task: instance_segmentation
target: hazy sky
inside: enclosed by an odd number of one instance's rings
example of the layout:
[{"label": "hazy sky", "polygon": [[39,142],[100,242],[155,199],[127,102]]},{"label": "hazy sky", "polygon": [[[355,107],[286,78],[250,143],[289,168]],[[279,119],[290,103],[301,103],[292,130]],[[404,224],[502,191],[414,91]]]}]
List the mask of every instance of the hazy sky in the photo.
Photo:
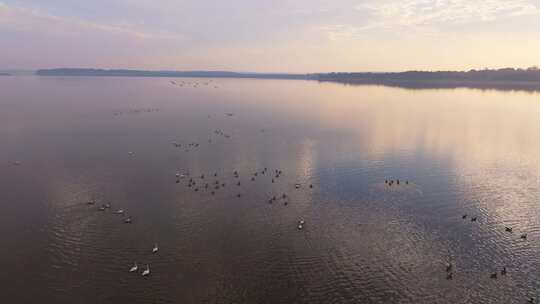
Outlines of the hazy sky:
[{"label": "hazy sky", "polygon": [[0,0],[0,68],[91,67],[192,70],[197,69],[284,72],[351,71],[393,71],[413,69],[464,69],[490,67],[526,67],[540,64],[540,0],[333,0],[225,0],[221,1],[181,0]]}]

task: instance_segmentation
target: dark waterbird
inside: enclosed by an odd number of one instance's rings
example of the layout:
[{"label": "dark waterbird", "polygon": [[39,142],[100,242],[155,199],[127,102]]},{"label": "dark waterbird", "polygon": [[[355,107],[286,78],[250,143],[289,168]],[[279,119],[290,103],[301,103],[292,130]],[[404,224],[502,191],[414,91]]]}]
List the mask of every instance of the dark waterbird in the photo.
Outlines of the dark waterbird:
[{"label": "dark waterbird", "polygon": [[449,262],[446,264],[446,272],[451,272],[453,268],[453,264]]}]

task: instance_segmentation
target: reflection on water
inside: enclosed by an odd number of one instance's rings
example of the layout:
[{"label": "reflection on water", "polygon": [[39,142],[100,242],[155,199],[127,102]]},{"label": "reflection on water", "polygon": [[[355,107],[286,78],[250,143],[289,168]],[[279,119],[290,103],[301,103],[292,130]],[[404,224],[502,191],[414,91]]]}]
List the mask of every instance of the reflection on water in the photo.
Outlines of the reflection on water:
[{"label": "reflection on water", "polygon": [[422,80],[371,80],[353,79],[347,80],[336,79],[334,80],[318,80],[322,82],[337,83],[358,86],[365,86],[374,85],[401,88],[407,89],[420,90],[445,89],[460,89],[464,88],[484,90],[511,91],[516,91],[538,93],[540,90],[540,84],[536,81],[476,81],[466,80],[462,81],[454,80],[434,80],[430,81]]},{"label": "reflection on water", "polygon": [[[466,89],[417,91],[375,86],[352,86],[304,81],[218,79],[210,85],[178,86],[165,79],[13,77],[0,80],[0,140],[0,163],[4,174],[0,175],[0,226],[4,239],[0,252],[4,298],[10,303],[33,302],[37,297],[55,303],[493,303],[523,303],[537,294],[540,283],[540,210],[536,205],[540,187],[540,106],[537,94]],[[128,271],[135,261],[141,270],[150,265],[150,277]],[[509,273],[490,279],[491,272],[499,272],[505,266]],[[445,266],[452,262],[452,280],[448,280]],[[176,183],[176,172],[191,174]],[[111,203],[111,210],[97,211],[103,203]],[[303,230],[297,230],[298,219],[307,221]],[[388,186],[384,181],[398,179],[402,182]],[[157,254],[150,252],[155,242],[160,248]],[[127,216],[132,218],[132,224],[122,223]],[[124,208],[124,216],[113,212]]]}]

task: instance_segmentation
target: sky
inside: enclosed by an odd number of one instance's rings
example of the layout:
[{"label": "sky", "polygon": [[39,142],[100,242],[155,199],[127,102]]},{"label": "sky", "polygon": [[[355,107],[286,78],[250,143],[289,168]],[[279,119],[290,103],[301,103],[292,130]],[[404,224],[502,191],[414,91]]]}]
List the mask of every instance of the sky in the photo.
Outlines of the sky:
[{"label": "sky", "polygon": [[476,68],[525,67],[540,65],[540,0],[332,0],[224,0],[220,1],[184,0],[0,0],[0,69],[31,69],[61,67],[126,68],[160,70],[216,70],[301,73],[341,71],[465,70]]}]

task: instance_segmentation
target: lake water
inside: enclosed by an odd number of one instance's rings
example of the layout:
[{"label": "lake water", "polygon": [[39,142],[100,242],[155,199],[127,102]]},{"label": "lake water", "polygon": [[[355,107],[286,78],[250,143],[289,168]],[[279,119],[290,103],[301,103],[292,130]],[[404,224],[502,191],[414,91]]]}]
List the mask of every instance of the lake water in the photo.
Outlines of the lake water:
[{"label": "lake water", "polygon": [[[228,79],[65,78],[30,77],[0,77],[0,223],[1,239],[0,254],[2,303],[363,303],[526,303],[531,296],[538,300],[540,284],[540,94],[532,92],[465,89],[432,89],[418,90],[372,86],[350,86],[309,81]],[[449,281],[445,264],[451,261],[453,278]],[[152,274],[146,277],[140,275],[148,263]],[[136,274],[128,271],[135,261],[140,266]],[[98,211],[104,203],[110,203],[111,209]],[[306,220],[302,230],[297,228],[300,219]],[[158,254],[151,253],[155,242],[159,247]],[[177,182],[176,172],[187,175]],[[400,179],[389,186],[384,181]],[[132,224],[123,223],[130,216]]]}]

